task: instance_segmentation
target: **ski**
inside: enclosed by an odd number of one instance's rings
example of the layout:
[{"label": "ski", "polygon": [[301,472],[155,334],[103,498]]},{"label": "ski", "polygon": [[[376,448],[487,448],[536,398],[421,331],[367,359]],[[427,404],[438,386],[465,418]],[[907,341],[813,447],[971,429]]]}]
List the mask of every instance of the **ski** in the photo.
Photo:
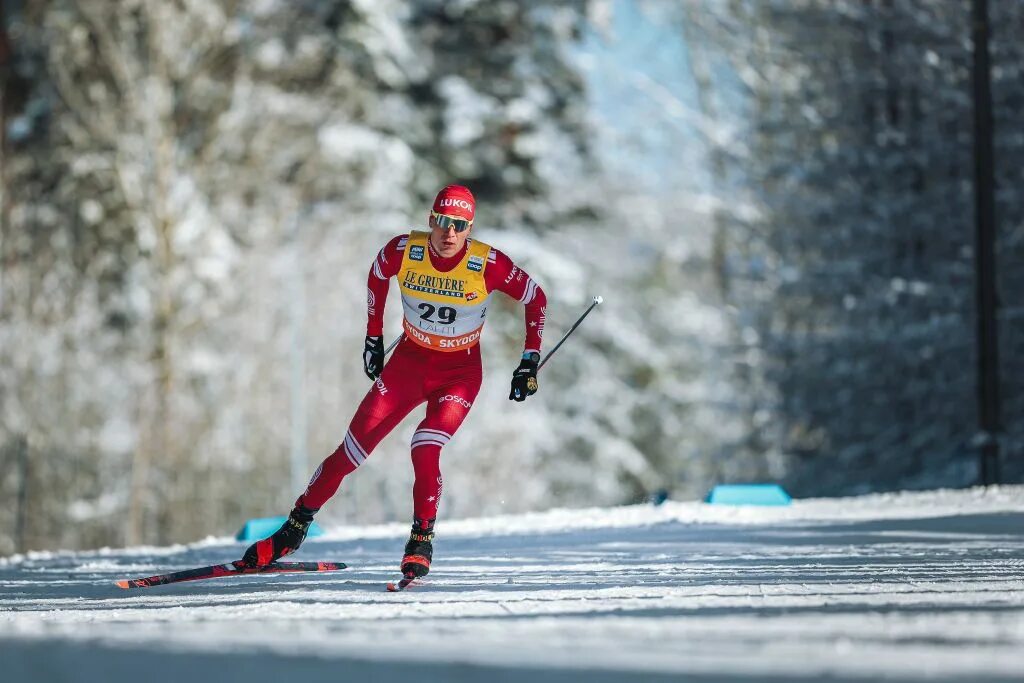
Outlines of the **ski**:
[{"label": "ski", "polygon": [[411,585],[421,585],[416,582],[417,577],[412,574],[406,574],[398,583],[392,582],[387,583],[386,587],[388,592],[396,592],[404,590]]},{"label": "ski", "polygon": [[116,581],[116,585],[123,589],[142,588],[173,583],[252,574],[337,571],[347,567],[345,563],[327,562],[278,562],[259,567],[247,566],[241,559],[230,563],[207,566],[148,577]]}]

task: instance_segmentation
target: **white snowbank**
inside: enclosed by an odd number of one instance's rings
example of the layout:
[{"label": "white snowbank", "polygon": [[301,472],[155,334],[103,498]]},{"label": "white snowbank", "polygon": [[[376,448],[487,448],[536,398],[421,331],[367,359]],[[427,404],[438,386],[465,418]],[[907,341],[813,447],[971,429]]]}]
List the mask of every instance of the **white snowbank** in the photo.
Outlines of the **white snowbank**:
[{"label": "white snowbank", "polygon": [[546,512],[528,515],[445,521],[435,544],[434,564],[426,585],[397,595],[384,592],[383,583],[395,575],[407,528],[404,524],[342,528],[304,544],[295,559],[342,560],[350,566],[339,573],[231,578],[130,591],[115,588],[114,580],[223,561],[237,555],[241,544],[218,538],[178,547],[25,554],[0,562],[0,658],[10,680],[77,681],[145,680],[160,683],[198,678],[409,681],[562,681],[594,683],[641,680],[774,681],[797,679],[939,681],[1020,680],[1024,646],[1024,486],[797,501],[786,508],[729,508],[694,502]]}]

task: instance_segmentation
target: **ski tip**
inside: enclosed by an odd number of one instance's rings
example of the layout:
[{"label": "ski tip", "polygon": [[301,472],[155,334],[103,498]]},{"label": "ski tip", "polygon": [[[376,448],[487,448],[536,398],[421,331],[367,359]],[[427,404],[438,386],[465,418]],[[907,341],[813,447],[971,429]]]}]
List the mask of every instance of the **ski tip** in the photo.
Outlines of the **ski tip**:
[{"label": "ski tip", "polygon": [[118,580],[120,581],[116,581],[116,585],[121,588],[124,589],[129,589],[129,582],[126,580]]},{"label": "ski tip", "polygon": [[392,582],[390,582],[386,584],[386,588],[388,592],[397,592],[398,590],[397,586]]}]

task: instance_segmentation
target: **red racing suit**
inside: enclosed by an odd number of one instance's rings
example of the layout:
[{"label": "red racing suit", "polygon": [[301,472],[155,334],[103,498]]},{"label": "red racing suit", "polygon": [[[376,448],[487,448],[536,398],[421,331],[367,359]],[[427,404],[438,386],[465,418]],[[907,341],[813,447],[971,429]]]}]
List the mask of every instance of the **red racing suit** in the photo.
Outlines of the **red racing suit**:
[{"label": "red racing suit", "polygon": [[[315,510],[320,508],[335,494],[344,478],[362,464],[383,438],[417,406],[426,403],[426,414],[413,435],[411,453],[415,476],[413,491],[413,512],[416,519],[435,519],[443,487],[439,464],[441,449],[449,442],[468,414],[478,394],[482,378],[478,326],[474,336],[466,335],[460,342],[473,341],[470,345],[447,351],[428,347],[410,337],[409,314],[406,310],[406,333],[357,409],[342,443],[316,470],[306,490],[296,501],[296,505]],[[487,295],[497,290],[525,304],[526,335],[524,352],[540,351],[546,312],[546,295],[533,279],[501,252],[492,248],[486,250],[486,264],[481,263],[486,246],[469,240],[458,254],[443,259],[426,239],[427,249],[413,250],[413,259],[429,253],[428,267],[457,279],[467,264],[478,282],[482,279]],[[368,313],[367,336],[381,336],[383,331],[383,317],[390,278],[398,275],[408,260],[410,235],[399,235],[391,240],[377,255],[368,275]],[[471,247],[480,254],[476,263],[465,255]],[[417,244],[423,245],[422,233],[411,233],[418,237]],[[486,311],[484,307],[479,316],[481,328]]]}]

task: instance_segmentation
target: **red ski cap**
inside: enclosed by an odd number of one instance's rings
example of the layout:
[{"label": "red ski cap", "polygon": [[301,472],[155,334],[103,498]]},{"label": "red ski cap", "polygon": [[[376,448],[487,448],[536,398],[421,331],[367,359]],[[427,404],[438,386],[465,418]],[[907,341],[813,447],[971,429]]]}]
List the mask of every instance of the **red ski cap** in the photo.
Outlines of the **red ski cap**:
[{"label": "red ski cap", "polygon": [[437,213],[464,219],[472,222],[475,214],[475,198],[469,189],[460,185],[448,185],[437,194],[433,204],[432,210]]}]

